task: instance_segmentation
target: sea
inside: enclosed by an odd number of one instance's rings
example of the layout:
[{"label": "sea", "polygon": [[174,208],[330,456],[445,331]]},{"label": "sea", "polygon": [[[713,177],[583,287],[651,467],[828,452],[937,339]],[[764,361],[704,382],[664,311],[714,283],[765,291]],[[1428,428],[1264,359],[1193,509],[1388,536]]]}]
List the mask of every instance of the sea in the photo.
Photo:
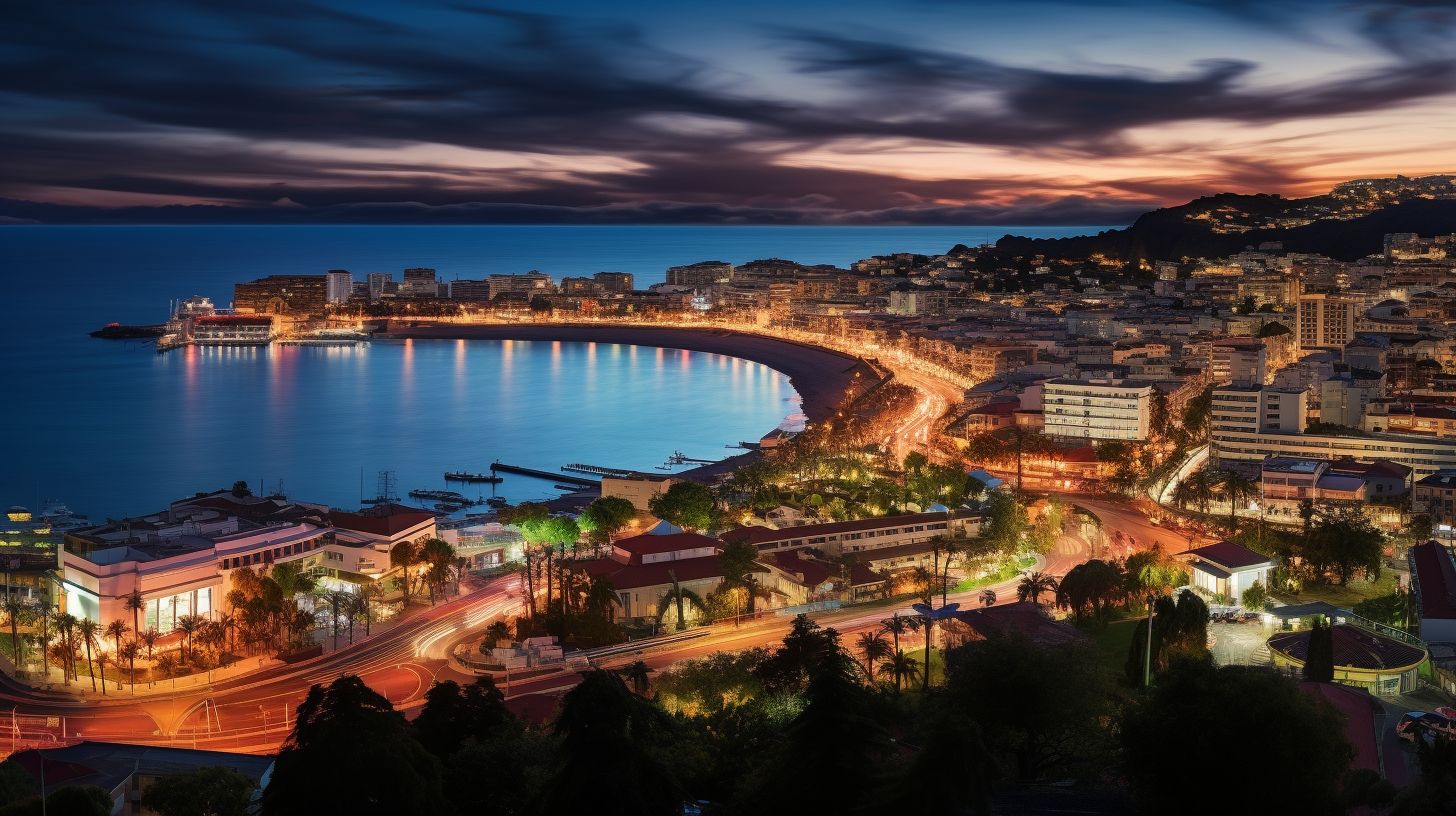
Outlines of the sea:
[{"label": "sea", "polygon": [[557,278],[605,271],[632,272],[640,289],[663,280],[667,267],[707,260],[741,262],[772,257],[845,266],[858,258],[894,252],[941,253],[957,243],[978,244],[1006,234],[1053,237],[1094,233],[1107,227],[420,226],[15,226],[0,226],[4,392],[0,398],[5,434],[0,503],[32,507],[55,500],[95,520],[153,513],[175,499],[245,481],[252,490],[353,509],[387,483],[401,498],[414,489],[454,489],[473,497],[497,494],[511,501],[546,499],[559,493],[551,482],[509,475],[500,487],[445,485],[445,470],[484,471],[494,461],[552,470],[570,462],[668,473],[670,456],[713,461],[738,452],[728,446],[757,439],[798,410],[788,378],[762,365],[723,356],[609,344],[490,341],[379,341],[355,348],[292,347],[185,349],[157,355],[150,342],[94,340],[86,333],[107,323],[163,323],[170,301],[203,294],[226,307],[233,283],[273,274],[318,274],[341,267],[356,275],[433,266],[442,280],[538,270]]}]

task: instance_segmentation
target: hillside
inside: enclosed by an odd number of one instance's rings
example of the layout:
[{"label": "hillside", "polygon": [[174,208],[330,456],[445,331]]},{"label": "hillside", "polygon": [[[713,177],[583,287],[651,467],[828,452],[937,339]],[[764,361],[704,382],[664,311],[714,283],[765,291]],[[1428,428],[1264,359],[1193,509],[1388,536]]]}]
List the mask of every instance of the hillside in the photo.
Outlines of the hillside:
[{"label": "hillside", "polygon": [[1322,254],[1338,259],[1351,260],[1382,251],[1384,234],[1409,231],[1426,235],[1456,232],[1456,188],[1448,175],[1418,179],[1363,180],[1342,184],[1324,196],[1290,200],[1274,195],[1243,195],[1226,193],[1200,198],[1186,204],[1145,213],[1126,229],[1106,231],[1097,235],[1062,239],[1033,239],[1007,235],[996,246],[1007,255],[1042,254],[1057,258],[1081,259],[1096,254],[1123,260],[1175,260],[1185,257],[1221,257],[1267,242],[1281,242],[1287,250]]}]

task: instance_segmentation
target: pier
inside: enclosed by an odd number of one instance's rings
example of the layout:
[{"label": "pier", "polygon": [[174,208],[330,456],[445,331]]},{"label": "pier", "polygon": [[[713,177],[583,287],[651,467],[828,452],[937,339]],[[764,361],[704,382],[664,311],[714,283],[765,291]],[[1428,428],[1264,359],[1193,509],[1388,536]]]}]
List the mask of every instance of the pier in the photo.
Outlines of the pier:
[{"label": "pier", "polygon": [[600,487],[600,481],[553,472],[500,463],[496,462],[490,465],[490,470],[531,477],[549,481],[575,485],[580,487],[595,488]]},{"label": "pier", "polygon": [[565,471],[594,474],[601,476],[624,478],[632,476],[636,471],[585,464],[573,463],[564,465],[560,468]]}]

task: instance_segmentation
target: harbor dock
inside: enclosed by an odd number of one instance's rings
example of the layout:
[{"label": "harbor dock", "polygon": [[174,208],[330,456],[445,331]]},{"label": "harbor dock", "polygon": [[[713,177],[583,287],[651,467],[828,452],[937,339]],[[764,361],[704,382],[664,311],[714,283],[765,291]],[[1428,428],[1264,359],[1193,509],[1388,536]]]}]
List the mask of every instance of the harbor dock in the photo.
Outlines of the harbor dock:
[{"label": "harbor dock", "polygon": [[490,470],[531,477],[562,484],[570,484],[586,488],[600,488],[600,481],[598,480],[568,475],[562,473],[540,470],[496,462],[490,465]]}]

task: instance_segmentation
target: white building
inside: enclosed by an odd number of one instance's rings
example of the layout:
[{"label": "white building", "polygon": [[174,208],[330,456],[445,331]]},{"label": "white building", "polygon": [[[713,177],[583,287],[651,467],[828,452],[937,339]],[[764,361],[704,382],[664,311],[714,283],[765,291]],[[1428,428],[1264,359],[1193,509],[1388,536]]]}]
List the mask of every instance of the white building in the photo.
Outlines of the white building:
[{"label": "white building", "polygon": [[1300,296],[1297,309],[1296,330],[1301,350],[1328,349],[1340,349],[1354,338],[1356,323],[1362,304],[1358,298],[1341,295],[1308,293]]},{"label": "white building", "polygon": [[1151,402],[1155,387],[1150,382],[1120,379],[1098,379],[1086,380],[1058,379],[1045,382],[1043,393],[1043,413],[1046,433],[1053,436],[1098,440],[1146,441],[1151,431]]},{"label": "white building", "polygon": [[1245,591],[1256,582],[1268,588],[1270,574],[1274,568],[1274,562],[1266,556],[1232,542],[1221,542],[1182,553],[1179,557],[1186,560],[1190,566],[1192,586],[1233,605],[1239,604]]},{"label": "white building", "polygon": [[352,275],[348,270],[336,269],[326,272],[326,302],[330,305],[340,305],[346,303],[353,291],[353,280]]}]

